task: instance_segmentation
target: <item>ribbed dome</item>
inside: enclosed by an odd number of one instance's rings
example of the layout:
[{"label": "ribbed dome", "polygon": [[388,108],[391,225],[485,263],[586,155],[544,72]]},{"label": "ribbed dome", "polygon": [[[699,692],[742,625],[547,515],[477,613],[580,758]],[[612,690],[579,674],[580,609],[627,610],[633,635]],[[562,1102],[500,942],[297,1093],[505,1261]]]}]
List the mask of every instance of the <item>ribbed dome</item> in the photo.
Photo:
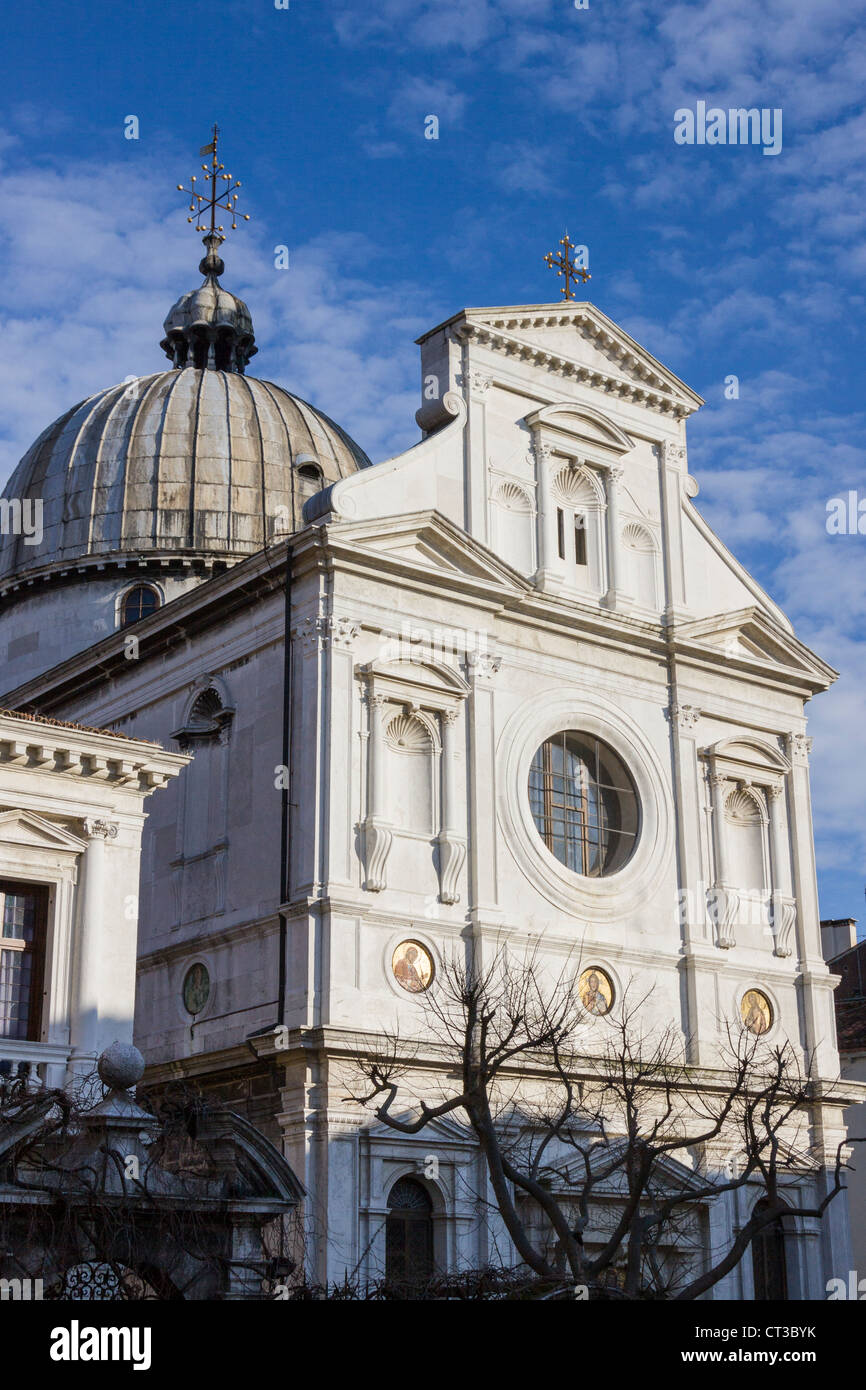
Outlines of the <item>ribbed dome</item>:
[{"label": "ribbed dome", "polygon": [[188,555],[239,559],[264,547],[275,535],[299,526],[304,490],[297,467],[320,468],[320,487],[371,464],[367,456],[332,420],[278,386],[231,372],[190,367],[166,371],[107,389],[74,407],[45,430],[21,461],[3,493],[7,498],[43,499],[43,537],[38,545],[26,544],[23,536],[0,537],[0,578],[94,556]]}]

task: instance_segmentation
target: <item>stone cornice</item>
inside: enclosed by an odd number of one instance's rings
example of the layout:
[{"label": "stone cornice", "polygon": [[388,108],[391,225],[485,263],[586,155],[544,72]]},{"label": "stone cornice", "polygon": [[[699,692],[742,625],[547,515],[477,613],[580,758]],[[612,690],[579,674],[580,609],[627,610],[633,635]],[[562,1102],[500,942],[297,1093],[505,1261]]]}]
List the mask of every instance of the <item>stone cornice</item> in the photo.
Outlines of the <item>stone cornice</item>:
[{"label": "stone cornice", "polygon": [[257,1066],[259,1059],[255,1049],[246,1041],[233,1047],[206,1052],[164,1063],[157,1063],[147,1066],[139,1087],[144,1090],[180,1079],[206,1076],[235,1069],[251,1069]]},{"label": "stone cornice", "polygon": [[[469,310],[440,326],[459,343],[475,342],[505,356],[519,359],[553,374],[572,379],[619,398],[678,419],[688,416],[703,403],[701,398],[647,353],[616,325],[588,303],[567,306],[527,306],[501,309]],[[520,336],[520,329],[558,328],[563,326],[576,327],[590,340],[596,340],[600,349],[610,353],[631,376],[624,375],[614,369],[590,365],[541,345],[528,342]]]},{"label": "stone cornice", "polygon": [[[247,1044],[262,1059],[274,1059],[288,1067],[314,1054],[353,1062],[360,1056],[386,1054],[395,1041],[387,1035],[373,1030],[321,1026],[313,1028],[288,1028],[285,1038],[277,1038],[278,1030],[270,1029],[247,1039]],[[816,1104],[835,1108],[860,1102],[866,1095],[866,1083],[837,1078],[819,1078],[809,1083],[809,1095],[804,1105]],[[407,1038],[405,1042],[406,1054],[402,1062],[411,1070],[440,1072],[444,1066],[453,1071],[457,1052],[446,1045],[421,1042],[416,1038]],[[684,1064],[679,1075],[683,1086],[724,1094],[730,1085],[730,1068]],[[585,1053],[575,1057],[572,1072],[575,1079],[593,1081],[603,1075],[604,1057]],[[504,1068],[502,1075],[555,1077],[552,1065],[523,1057],[512,1073]],[[663,1092],[666,1082],[661,1078],[651,1089]]]},{"label": "stone cornice", "polygon": [[13,767],[32,772],[79,777],[86,781],[145,793],[161,786],[177,775],[189,760],[186,756],[164,750],[158,745],[105,731],[86,730],[35,719],[23,719],[11,714],[0,714],[0,768]]},{"label": "stone cornice", "polygon": [[7,576],[0,583],[0,609],[19,599],[41,594],[47,585],[63,585],[76,582],[84,575],[90,578],[100,574],[110,577],[120,575],[128,581],[169,573],[182,575],[220,573],[239,563],[237,555],[229,552],[205,556],[197,552],[157,551],[147,555],[111,555],[87,556],[75,561],[55,561],[31,570],[23,570]]},{"label": "stone cornice", "polygon": [[483,325],[469,324],[459,330],[455,335],[463,340],[474,341],[510,357],[516,357],[523,361],[565,378],[570,378],[621,399],[643,405],[652,410],[678,418],[684,418],[691,412],[686,406],[664,391],[660,383],[643,386],[615,373],[581,363],[573,359]]},{"label": "stone cornice", "polygon": [[260,942],[278,934],[279,914],[276,908],[273,914],[227,926],[217,931],[200,931],[192,935],[174,934],[173,939],[165,944],[140,953],[137,960],[137,968],[140,973],[169,966],[203,949],[218,949],[255,935]]},{"label": "stone cornice", "polygon": [[[243,560],[171,601],[135,625],[135,634],[142,646],[146,644],[147,658],[164,654],[191,636],[216,623],[224,624],[227,618],[254,599],[260,599],[284,584],[289,542],[281,541]],[[94,686],[104,689],[105,682],[130,666],[125,647],[128,630],[122,629],[0,697],[5,704],[18,708],[34,703],[45,709],[78,700]]]}]

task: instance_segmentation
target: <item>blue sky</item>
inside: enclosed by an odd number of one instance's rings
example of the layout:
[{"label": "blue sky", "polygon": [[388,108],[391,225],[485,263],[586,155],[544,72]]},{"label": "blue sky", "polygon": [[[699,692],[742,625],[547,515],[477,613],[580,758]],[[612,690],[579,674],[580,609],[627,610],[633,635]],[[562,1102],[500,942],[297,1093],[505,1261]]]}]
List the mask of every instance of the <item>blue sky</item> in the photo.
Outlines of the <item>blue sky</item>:
[{"label": "blue sky", "polygon": [[[809,708],[822,915],[865,917],[866,738],[862,695],[866,673],[866,536],[826,534],[826,502],[852,488],[866,499],[863,435],[863,274],[866,267],[866,0],[703,0],[699,4],[596,0],[580,11],[571,0],[296,0],[278,11],[272,0],[187,0],[181,5],[48,3],[4,14],[4,87],[0,109],[0,247],[5,305],[0,380],[0,480],[43,426],[73,402],[127,375],[162,369],[160,321],[178,293],[196,284],[200,248],[175,187],[195,170],[212,121],[221,124],[226,165],[244,184],[244,207],[254,218],[225,247],[226,284],[249,300],[260,347],[254,370],[323,406],[377,459],[415,442],[420,379],[415,336],[463,306],[555,300],[558,284],[541,260],[566,227],[590,252],[589,297],[705,397],[708,405],[689,424],[690,467],[702,486],[698,502],[713,526],[792,616],[800,636],[844,675]],[[783,110],[783,148],[775,158],[752,146],[683,146],[673,142],[674,111],[698,102]],[[290,270],[274,269],[274,246],[289,246]],[[423,138],[428,114],[439,117],[439,140]],[[725,400],[724,380],[739,377],[740,399]],[[128,115],[138,116],[139,140],[123,138]]]}]

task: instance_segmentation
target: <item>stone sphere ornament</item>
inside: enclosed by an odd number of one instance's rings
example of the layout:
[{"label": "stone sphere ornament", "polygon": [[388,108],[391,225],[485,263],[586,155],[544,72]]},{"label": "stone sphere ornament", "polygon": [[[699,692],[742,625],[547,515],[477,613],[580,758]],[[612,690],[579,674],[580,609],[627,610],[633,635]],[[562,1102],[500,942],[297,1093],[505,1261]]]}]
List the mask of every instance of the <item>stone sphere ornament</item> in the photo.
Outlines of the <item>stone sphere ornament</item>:
[{"label": "stone sphere ornament", "polygon": [[102,1082],[111,1089],[126,1090],[135,1085],[142,1077],[145,1067],[145,1063],[142,1053],[133,1045],[115,1040],[100,1056],[97,1063],[97,1071]]}]

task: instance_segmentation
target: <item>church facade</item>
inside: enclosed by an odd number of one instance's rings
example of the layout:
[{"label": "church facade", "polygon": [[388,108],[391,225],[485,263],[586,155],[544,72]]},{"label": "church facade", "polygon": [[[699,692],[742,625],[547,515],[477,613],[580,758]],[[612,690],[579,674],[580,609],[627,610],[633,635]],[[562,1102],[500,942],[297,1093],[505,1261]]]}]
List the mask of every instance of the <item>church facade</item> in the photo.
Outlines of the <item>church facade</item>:
[{"label": "church facade", "polygon": [[[44,498],[44,534],[38,546],[8,537],[0,553],[0,648],[5,656],[3,705],[159,742],[191,759],[151,805],[143,834],[135,1037],[155,1086],[183,1076],[221,1093],[278,1144],[306,1189],[309,1273],[321,1282],[385,1272],[395,1192],[422,1206],[435,1266],[478,1268],[502,1254],[502,1233],[484,1205],[487,1178],[471,1136],[452,1122],[412,1137],[389,1132],[345,1096],[354,1053],[386,1032],[423,1040],[423,998],[445,962],[468,952],[537,949],[554,970],[576,968],[590,980],[589,1013],[605,1014],[636,982],[644,989],[646,1026],[674,1023],[696,1069],[718,1068],[729,1025],[797,1046],[819,1079],[806,1149],[789,1186],[788,1294],[817,1299],[850,1262],[844,1193],[820,1222],[795,1216],[827,1192],[844,1126],[830,974],[821,953],[804,704],[836,674],[798,640],[788,619],[702,520],[687,462],[686,421],[702,400],[590,302],[466,309],[421,338],[421,442],[376,466],[337,424],[281,388],[245,374],[253,339],[248,310],[218,283],[223,264],[210,244],[201,288],[178,302],[165,323],[170,370],[102,391],[48,427],[12,477],[6,496]],[[723,1251],[744,1219],[748,1191],[721,1200],[707,1218],[708,1257]],[[713,1291],[713,1297],[755,1297],[753,1268],[746,1260]]]}]

